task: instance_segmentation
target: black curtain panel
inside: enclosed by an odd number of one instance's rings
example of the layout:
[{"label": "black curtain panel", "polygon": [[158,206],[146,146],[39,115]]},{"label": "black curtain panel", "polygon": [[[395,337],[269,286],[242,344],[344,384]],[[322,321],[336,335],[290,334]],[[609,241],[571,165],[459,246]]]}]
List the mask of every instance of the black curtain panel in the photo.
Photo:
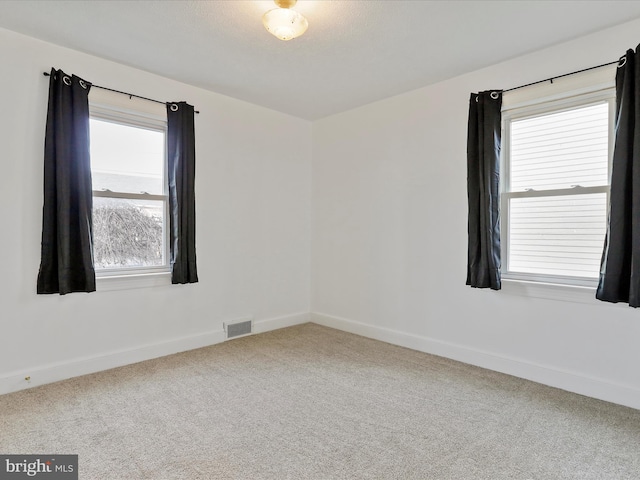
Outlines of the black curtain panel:
[{"label": "black curtain panel", "polygon": [[500,160],[501,138],[501,113],[502,91],[486,91],[471,95],[469,107],[467,155],[468,219],[468,248],[467,285],[479,288],[490,288],[496,290],[501,289],[500,214]]},{"label": "black curtain panel", "polygon": [[195,152],[194,107],[184,102],[167,103],[168,135],[168,171],[169,193],[170,227],[170,249],[172,276],[172,284],[194,283],[198,281],[196,262],[195,195],[194,187],[195,175]]},{"label": "black curtain panel", "polygon": [[50,74],[48,108],[45,141],[44,168],[44,195],[41,261],[37,282],[37,294],[83,292],[95,292],[95,275],[92,250],[92,187],[89,146],[89,112],[88,95],[91,84],[73,75],[67,75],[63,71],[52,69]]},{"label": "black curtain panel", "polygon": [[629,49],[624,57],[620,60],[616,76],[616,102],[615,135],[607,231],[596,298],[609,302],[625,302],[634,307],[640,306],[640,66],[638,60],[640,44],[635,51]]}]

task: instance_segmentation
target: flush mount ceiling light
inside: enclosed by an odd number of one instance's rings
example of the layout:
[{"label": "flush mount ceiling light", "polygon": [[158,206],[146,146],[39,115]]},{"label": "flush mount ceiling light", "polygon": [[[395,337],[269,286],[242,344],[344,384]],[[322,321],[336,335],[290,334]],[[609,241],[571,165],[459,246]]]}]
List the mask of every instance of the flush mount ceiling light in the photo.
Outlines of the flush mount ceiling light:
[{"label": "flush mount ceiling light", "polygon": [[263,23],[266,29],[273,35],[282,40],[287,41],[300,36],[308,29],[308,21],[303,15],[291,9],[297,2],[297,0],[274,0],[274,3],[279,7],[268,11],[263,16]]}]

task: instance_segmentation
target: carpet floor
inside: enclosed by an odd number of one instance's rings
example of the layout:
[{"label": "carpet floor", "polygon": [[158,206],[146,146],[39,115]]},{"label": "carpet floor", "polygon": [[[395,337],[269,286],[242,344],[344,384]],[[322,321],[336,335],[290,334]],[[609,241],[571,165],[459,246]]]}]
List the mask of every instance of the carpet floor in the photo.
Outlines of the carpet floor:
[{"label": "carpet floor", "polygon": [[78,454],[80,478],[93,480],[184,479],[275,479],[457,479],[640,479],[640,411],[585,397],[502,374],[309,323],[9,394],[0,396],[0,454]]}]

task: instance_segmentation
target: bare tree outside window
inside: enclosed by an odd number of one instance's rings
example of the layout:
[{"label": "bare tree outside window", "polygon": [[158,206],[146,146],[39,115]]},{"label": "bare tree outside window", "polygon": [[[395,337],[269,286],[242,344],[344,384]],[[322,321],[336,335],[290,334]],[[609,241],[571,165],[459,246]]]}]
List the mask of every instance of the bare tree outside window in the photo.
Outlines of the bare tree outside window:
[{"label": "bare tree outside window", "polygon": [[94,252],[94,263],[97,268],[117,268],[158,266],[163,264],[163,224],[162,217],[150,209],[146,209],[129,201],[106,199],[95,199],[100,200],[93,210]]},{"label": "bare tree outside window", "polygon": [[91,146],[92,180],[94,192],[93,203],[93,242],[94,264],[97,271],[104,270],[114,271],[121,270],[131,272],[137,269],[166,266],[166,247],[164,221],[167,199],[164,179],[165,163],[165,133],[162,127],[148,127],[137,124],[121,123],[110,119],[91,118]]}]

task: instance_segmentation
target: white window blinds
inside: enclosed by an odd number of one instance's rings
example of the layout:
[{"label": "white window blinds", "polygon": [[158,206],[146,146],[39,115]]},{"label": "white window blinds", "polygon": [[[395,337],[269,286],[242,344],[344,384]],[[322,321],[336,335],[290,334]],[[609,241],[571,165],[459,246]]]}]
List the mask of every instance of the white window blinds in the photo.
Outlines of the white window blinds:
[{"label": "white window blinds", "polygon": [[510,247],[509,270],[515,272],[594,278],[598,276],[606,225],[606,193],[586,194],[536,197],[532,198],[512,198],[510,204]]},{"label": "white window blinds", "polygon": [[511,169],[510,186],[511,191],[531,189],[539,190],[546,189],[571,188],[573,185],[588,186],[606,185],[608,172],[608,104],[604,102],[599,104],[513,121],[511,125]]},{"label": "white window blinds", "polygon": [[598,277],[606,227],[606,220],[609,162],[610,100],[599,100],[591,103],[547,109],[544,113],[526,115],[526,111],[507,117],[507,175],[503,197],[504,218],[506,225],[507,272],[536,276],[593,279]]}]

